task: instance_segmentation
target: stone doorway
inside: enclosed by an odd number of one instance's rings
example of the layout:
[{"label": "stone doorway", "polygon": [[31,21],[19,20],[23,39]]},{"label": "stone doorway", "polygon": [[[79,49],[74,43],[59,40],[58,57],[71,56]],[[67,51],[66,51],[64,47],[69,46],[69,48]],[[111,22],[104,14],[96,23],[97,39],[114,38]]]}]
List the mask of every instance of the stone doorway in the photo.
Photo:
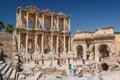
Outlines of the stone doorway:
[{"label": "stone doorway", "polygon": [[78,45],[77,48],[77,56],[78,60],[79,58],[83,58],[83,46],[82,45]]},{"label": "stone doorway", "polygon": [[103,46],[102,44],[99,48],[100,58],[110,57],[108,56],[110,56],[109,52],[110,54],[109,46],[105,44]]}]

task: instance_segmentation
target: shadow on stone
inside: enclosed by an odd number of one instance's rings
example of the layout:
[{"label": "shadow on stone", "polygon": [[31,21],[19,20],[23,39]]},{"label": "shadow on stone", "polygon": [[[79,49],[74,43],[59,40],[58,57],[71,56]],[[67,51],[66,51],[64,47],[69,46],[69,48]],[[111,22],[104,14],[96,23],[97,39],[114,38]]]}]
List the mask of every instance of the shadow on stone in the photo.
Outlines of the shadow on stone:
[{"label": "shadow on stone", "polygon": [[108,64],[104,63],[101,64],[103,65],[101,65],[103,70],[106,71],[110,68],[109,67]]}]

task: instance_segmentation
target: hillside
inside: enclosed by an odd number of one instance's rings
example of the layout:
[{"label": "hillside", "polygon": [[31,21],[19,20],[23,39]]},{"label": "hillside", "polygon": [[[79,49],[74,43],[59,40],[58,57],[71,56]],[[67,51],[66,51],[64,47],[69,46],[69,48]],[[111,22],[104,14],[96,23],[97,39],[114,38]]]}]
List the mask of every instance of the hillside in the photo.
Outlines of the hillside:
[{"label": "hillside", "polygon": [[3,50],[5,52],[3,53],[10,57],[12,55],[13,51],[13,45],[12,44],[13,40],[11,39],[13,39],[12,34],[11,34],[4,32],[0,32],[0,42],[2,46],[0,46]]}]

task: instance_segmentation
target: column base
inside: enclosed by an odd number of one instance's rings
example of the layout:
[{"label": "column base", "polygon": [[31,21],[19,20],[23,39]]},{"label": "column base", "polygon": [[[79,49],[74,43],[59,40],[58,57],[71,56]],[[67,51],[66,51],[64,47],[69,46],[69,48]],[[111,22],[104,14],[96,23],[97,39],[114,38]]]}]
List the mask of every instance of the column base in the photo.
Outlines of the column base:
[{"label": "column base", "polygon": [[68,51],[68,54],[72,54],[72,52],[70,51]]},{"label": "column base", "polygon": [[41,51],[41,55],[44,55],[44,51]]},{"label": "column base", "polygon": [[48,53],[50,54],[54,54],[54,52],[52,51],[50,52]]},{"label": "column base", "polygon": [[38,52],[34,52],[33,54],[38,54]]},{"label": "column base", "polygon": [[63,51],[62,54],[66,54],[66,51]]},{"label": "column base", "polygon": [[95,62],[100,62],[99,56],[95,56]]}]

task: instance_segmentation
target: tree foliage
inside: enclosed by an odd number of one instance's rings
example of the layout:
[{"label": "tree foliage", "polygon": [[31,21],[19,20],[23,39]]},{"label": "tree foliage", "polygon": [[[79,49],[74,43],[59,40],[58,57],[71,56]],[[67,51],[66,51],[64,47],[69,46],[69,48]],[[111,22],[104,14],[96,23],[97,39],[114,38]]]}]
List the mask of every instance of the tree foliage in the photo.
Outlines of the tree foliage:
[{"label": "tree foliage", "polygon": [[12,24],[8,24],[6,28],[6,32],[11,33],[13,33],[14,29],[14,28]]},{"label": "tree foliage", "polygon": [[120,32],[113,32],[116,34],[120,34]]},{"label": "tree foliage", "polygon": [[0,32],[1,30],[1,29],[5,27],[3,22],[1,20],[0,23]]}]

